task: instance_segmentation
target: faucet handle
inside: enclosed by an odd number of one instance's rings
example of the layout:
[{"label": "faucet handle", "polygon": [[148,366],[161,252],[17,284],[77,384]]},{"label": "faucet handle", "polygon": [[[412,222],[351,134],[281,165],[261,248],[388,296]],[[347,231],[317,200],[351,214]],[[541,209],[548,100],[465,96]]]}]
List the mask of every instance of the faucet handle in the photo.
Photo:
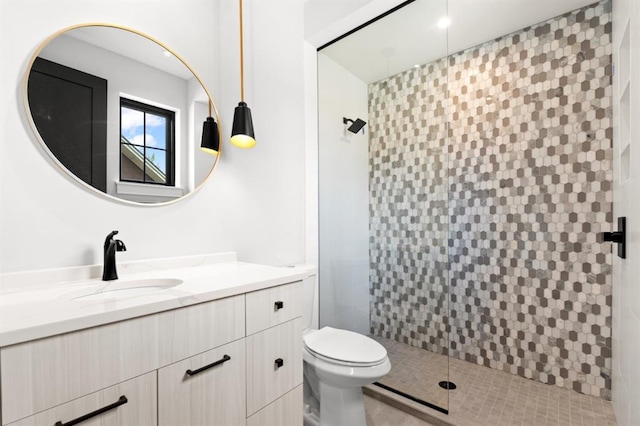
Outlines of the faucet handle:
[{"label": "faucet handle", "polygon": [[125,251],[127,250],[125,244],[120,240],[115,240],[116,247],[116,251]]}]

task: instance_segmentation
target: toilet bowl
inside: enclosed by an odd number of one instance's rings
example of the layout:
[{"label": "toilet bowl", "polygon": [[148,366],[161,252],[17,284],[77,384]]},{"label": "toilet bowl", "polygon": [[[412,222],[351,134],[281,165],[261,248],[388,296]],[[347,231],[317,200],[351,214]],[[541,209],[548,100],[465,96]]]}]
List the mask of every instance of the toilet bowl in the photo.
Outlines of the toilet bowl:
[{"label": "toilet bowl", "polygon": [[390,371],[391,365],[385,348],[377,342],[362,334],[330,327],[325,327],[318,330],[305,330],[303,351],[305,390],[305,426],[366,426],[366,420],[362,392],[362,387],[380,379]]},{"label": "toilet bowl", "polygon": [[366,421],[362,391],[362,387],[380,379],[390,371],[391,365],[385,348],[373,339],[355,332],[329,327],[318,328],[318,290],[316,268],[309,265],[297,265],[296,268],[309,273],[303,280],[303,308],[302,312],[304,335],[303,355],[304,387],[304,426],[366,426]]}]

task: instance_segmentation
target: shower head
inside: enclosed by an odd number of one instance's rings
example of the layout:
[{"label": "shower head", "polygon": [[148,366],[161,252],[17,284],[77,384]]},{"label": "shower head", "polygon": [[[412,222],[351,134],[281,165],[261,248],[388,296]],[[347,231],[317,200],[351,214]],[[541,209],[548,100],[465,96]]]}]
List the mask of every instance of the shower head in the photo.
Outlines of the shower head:
[{"label": "shower head", "polygon": [[349,131],[353,133],[358,133],[366,124],[366,122],[358,118],[354,121],[354,120],[343,117],[343,124],[353,123],[346,129]]}]

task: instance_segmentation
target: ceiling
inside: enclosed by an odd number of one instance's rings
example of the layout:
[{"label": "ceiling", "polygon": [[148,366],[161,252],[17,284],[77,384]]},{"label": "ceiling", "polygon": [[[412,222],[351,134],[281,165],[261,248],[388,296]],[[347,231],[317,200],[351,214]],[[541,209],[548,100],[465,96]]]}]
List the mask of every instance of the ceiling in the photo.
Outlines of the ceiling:
[{"label": "ceiling", "polygon": [[[327,55],[366,83],[371,83],[406,70],[417,64],[425,64],[445,56],[485,42],[593,3],[593,0],[417,0],[388,16],[321,50],[320,54]],[[329,5],[329,0],[309,0],[304,7],[311,5],[318,10],[322,4]],[[440,29],[437,24],[440,19],[448,16],[451,22],[449,29]],[[356,0],[348,0],[350,6],[355,6]],[[368,1],[360,0],[363,4]]]},{"label": "ceiling", "polygon": [[186,80],[193,78],[191,71],[177,58],[169,54],[162,46],[147,38],[132,32],[122,29],[112,27],[98,26],[89,26],[72,29],[64,34],[89,44],[99,47],[144,64],[168,73]]}]

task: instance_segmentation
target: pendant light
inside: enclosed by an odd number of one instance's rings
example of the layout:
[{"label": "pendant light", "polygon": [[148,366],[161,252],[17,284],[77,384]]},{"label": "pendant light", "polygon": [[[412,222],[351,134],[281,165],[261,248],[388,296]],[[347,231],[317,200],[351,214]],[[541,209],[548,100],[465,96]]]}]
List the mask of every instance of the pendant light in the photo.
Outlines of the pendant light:
[{"label": "pendant light", "polygon": [[202,138],[201,143],[200,149],[205,152],[209,154],[216,155],[219,153],[219,133],[217,124],[212,116],[212,106],[210,101],[208,104],[209,112],[208,116],[203,124]]},{"label": "pendant light", "polygon": [[250,148],[254,147],[256,143],[254,133],[251,112],[244,100],[244,64],[243,60],[244,55],[243,44],[243,10],[242,6],[243,0],[239,0],[240,55],[240,76],[241,100],[235,109],[234,116],[231,139],[232,144],[240,148]]}]

